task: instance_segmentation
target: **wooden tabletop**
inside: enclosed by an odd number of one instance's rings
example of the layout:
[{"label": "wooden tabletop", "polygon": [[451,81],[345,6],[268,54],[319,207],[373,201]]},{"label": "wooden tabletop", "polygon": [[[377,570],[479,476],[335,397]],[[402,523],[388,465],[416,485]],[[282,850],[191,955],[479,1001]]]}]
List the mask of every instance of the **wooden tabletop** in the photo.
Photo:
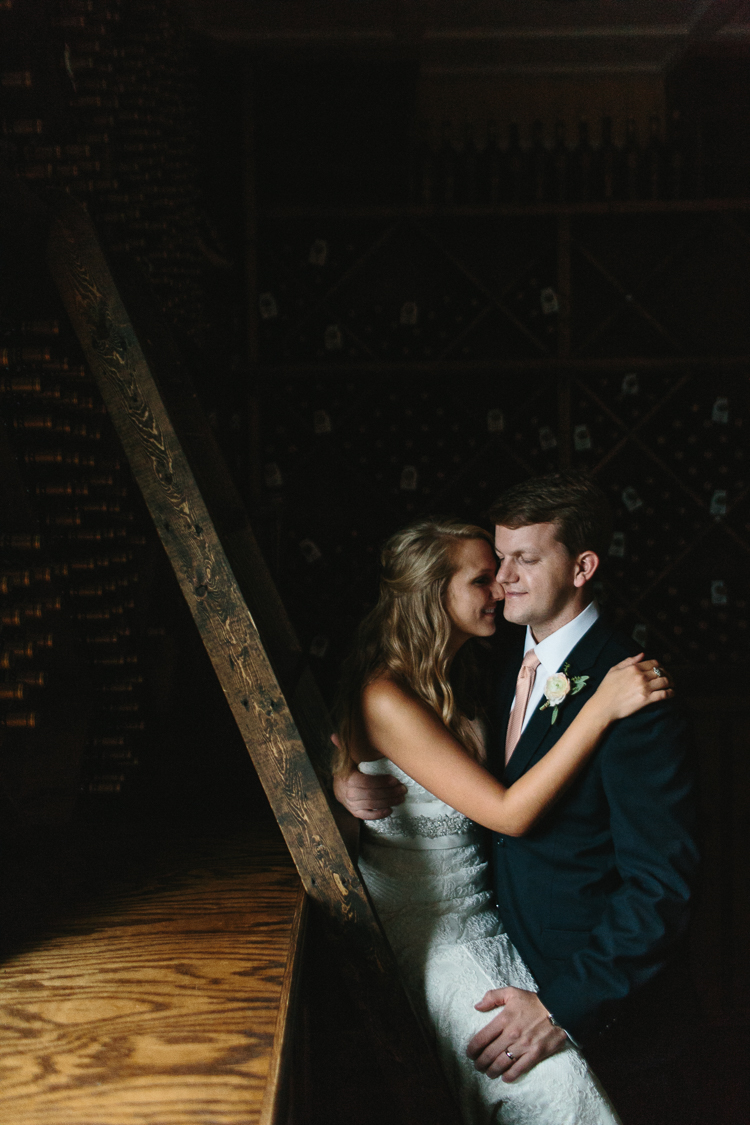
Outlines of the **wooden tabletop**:
[{"label": "wooden tabletop", "polygon": [[0,970],[0,1121],[20,1125],[242,1125],[272,1122],[282,1061],[281,1047],[304,911],[300,883],[277,828],[269,824],[226,838],[195,841],[160,858],[148,880],[114,893],[56,926],[52,932],[6,959]]}]

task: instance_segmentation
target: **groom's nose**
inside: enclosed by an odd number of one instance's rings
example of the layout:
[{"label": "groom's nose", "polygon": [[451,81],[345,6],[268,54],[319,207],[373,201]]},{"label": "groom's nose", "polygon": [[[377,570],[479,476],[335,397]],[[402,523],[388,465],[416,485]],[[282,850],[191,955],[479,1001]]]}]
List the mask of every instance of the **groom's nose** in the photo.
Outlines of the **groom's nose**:
[{"label": "groom's nose", "polygon": [[506,556],[502,561],[497,572],[496,581],[505,585],[510,584],[517,579],[517,568],[513,560]]}]

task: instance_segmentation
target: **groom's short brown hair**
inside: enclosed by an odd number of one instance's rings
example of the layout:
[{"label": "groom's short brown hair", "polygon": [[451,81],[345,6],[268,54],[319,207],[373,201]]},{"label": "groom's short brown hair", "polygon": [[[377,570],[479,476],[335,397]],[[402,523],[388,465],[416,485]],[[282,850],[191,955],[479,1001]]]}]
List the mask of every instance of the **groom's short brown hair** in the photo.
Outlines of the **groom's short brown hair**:
[{"label": "groom's short brown hair", "polygon": [[573,557],[587,550],[594,551],[601,559],[606,555],[612,535],[612,516],[610,506],[602,489],[588,476],[582,473],[568,471],[530,478],[506,490],[488,511],[489,518],[497,525],[514,529],[540,523],[554,523],[557,528],[557,536]]}]

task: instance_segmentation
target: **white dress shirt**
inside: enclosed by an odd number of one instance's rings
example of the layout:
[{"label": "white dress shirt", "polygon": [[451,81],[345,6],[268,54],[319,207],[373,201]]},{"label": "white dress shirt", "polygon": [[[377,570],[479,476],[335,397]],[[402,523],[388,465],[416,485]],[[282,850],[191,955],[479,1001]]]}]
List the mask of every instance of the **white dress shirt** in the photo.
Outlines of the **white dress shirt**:
[{"label": "white dress shirt", "polygon": [[595,602],[591,602],[578,616],[540,642],[535,644],[531,629],[527,625],[524,655],[533,648],[540,662],[527,706],[522,727],[522,732],[541,703],[547,678],[560,670],[569,654],[600,616],[600,612]]}]

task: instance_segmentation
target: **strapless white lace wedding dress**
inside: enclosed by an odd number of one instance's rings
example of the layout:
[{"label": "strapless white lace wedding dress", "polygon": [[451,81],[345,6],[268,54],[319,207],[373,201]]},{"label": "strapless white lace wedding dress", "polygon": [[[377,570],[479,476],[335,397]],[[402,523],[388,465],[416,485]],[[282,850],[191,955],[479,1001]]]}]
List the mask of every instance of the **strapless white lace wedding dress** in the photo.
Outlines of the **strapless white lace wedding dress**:
[{"label": "strapless white lace wedding dress", "polygon": [[435,1037],[438,1053],[467,1125],[618,1125],[620,1119],[579,1051],[570,1043],[511,1084],[477,1072],[465,1053],[469,1039],[498,1013],[478,1013],[473,1006],[487,990],[508,985],[537,990],[532,976],[504,930],[494,905],[481,831],[474,823],[428,792],[387,759],[361,763],[359,769],[366,774],[391,774],[408,787],[405,801],[386,819],[366,822],[363,830],[359,865],[416,1006]]}]

